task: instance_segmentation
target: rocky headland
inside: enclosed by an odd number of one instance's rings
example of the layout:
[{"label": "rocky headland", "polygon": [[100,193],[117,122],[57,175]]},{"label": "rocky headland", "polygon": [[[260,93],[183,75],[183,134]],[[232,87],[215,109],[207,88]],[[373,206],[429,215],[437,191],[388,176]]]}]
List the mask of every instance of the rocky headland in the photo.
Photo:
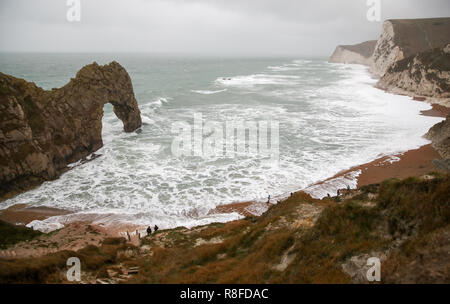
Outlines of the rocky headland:
[{"label": "rocky headland", "polygon": [[[362,44],[368,46],[368,42],[352,46],[345,46],[345,53],[341,51],[344,47],[339,46],[328,61],[336,63],[357,63],[369,66],[373,76],[379,78],[376,87],[392,93],[410,96],[417,100],[425,101],[439,105],[442,113],[447,113],[450,106],[450,18],[409,19],[387,20],[383,23],[382,32],[374,47],[372,54],[367,58],[368,48],[361,48]],[[450,135],[449,130],[445,127],[448,123],[448,117],[446,121],[437,125],[430,130],[426,137],[432,141],[434,147],[444,159],[444,163],[440,163],[440,169],[449,157],[450,152],[447,140]],[[359,61],[360,56],[367,59]],[[335,56],[341,52],[343,56]],[[347,58],[352,56],[353,62]]]},{"label": "rocky headland", "polygon": [[371,40],[359,44],[353,45],[338,45],[329,60],[330,63],[360,64],[368,66],[372,66],[372,55],[374,51],[377,41],[375,40]]},{"label": "rocky headland", "polygon": [[381,35],[377,41],[368,41],[354,45],[346,45],[338,46],[328,61],[334,63],[351,63],[362,64],[370,67],[372,72],[375,77],[382,77],[395,62],[400,61],[404,59],[432,49],[443,48],[446,44],[450,43],[449,32],[450,34],[450,18],[431,18],[427,19],[404,19],[386,20],[383,24]]},{"label": "rocky headland", "polygon": [[0,199],[29,189],[45,181],[54,179],[67,169],[67,165],[85,158],[103,146],[101,133],[102,129],[103,106],[107,103],[112,103],[115,115],[123,122],[125,132],[131,132],[141,127],[140,111],[134,95],[131,79],[126,70],[117,61],[103,66],[93,63],[82,68],[71,81],[62,88],[46,91],[30,82],[0,73]]},{"label": "rocky headland", "polygon": [[376,75],[383,76],[393,63],[406,58],[428,50],[440,47],[450,42],[450,18],[431,18],[427,19],[404,19],[386,20],[383,24],[381,36],[379,37],[372,56],[372,72]]},{"label": "rocky headland", "polygon": [[450,43],[443,46],[425,51],[395,62],[390,66],[378,82],[377,87],[396,94],[400,94],[412,96],[416,98],[428,99],[433,102],[440,102],[449,107],[450,93]]}]

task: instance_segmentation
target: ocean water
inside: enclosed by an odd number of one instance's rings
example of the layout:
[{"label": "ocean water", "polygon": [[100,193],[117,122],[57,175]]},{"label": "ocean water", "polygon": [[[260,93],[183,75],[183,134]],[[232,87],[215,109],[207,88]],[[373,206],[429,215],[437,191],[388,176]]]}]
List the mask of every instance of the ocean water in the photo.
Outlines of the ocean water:
[{"label": "ocean water", "polygon": [[[116,118],[110,105],[106,105],[103,126],[104,147],[97,152],[102,156],[84,164],[73,164],[73,168],[55,181],[45,183],[37,189],[24,193],[2,203],[0,209],[22,202],[34,206],[49,206],[73,210],[75,214],[54,217],[32,225],[44,229],[55,229],[67,222],[86,218],[105,225],[133,224],[142,225],[156,224],[162,228],[196,225],[238,219],[239,213],[215,214],[209,212],[218,205],[244,201],[265,201],[270,194],[274,200],[293,191],[304,189],[316,197],[322,197],[347,185],[356,187],[357,171],[321,186],[310,186],[319,181],[330,177],[341,171],[386,155],[393,155],[429,143],[422,136],[433,125],[443,119],[418,115],[420,111],[430,109],[428,104],[412,100],[408,97],[389,94],[372,87],[376,82],[362,65],[328,64],[325,58],[210,58],[123,54],[0,54],[0,71],[31,81],[46,89],[63,86],[81,67],[94,61],[103,64],[115,60],[124,66],[130,74],[141,111],[144,124],[139,132],[124,133],[121,121]],[[173,124],[178,121],[193,122],[193,113],[201,113],[205,121],[274,121],[279,123],[279,161],[272,161],[259,155],[219,156],[212,158],[174,156],[170,148],[175,135],[172,131]],[[252,208],[255,213],[261,213],[265,209],[256,203]]]}]

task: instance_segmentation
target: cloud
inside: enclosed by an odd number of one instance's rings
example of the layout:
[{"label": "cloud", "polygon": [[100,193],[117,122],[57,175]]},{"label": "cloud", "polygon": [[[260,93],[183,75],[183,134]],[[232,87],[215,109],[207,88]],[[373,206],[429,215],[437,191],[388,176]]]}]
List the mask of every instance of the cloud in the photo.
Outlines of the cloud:
[{"label": "cloud", "polygon": [[[329,55],[337,44],[347,44],[377,38],[381,29],[381,24],[377,22],[372,23],[366,20],[367,5],[365,0],[311,0],[307,1],[287,0],[90,0],[81,0],[82,7],[81,22],[70,23],[66,19],[67,6],[65,0],[2,0],[0,6],[0,51],[100,52],[157,52],[234,55]],[[450,8],[447,0],[432,0],[428,1],[410,0],[400,0],[392,1],[382,0],[382,19],[449,16]]]}]

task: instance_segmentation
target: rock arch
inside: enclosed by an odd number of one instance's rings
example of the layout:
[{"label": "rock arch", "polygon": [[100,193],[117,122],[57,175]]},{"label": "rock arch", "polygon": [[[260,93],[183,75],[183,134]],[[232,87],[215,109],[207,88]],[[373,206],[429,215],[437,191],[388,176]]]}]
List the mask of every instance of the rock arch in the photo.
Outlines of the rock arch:
[{"label": "rock arch", "polygon": [[142,126],[139,107],[134,95],[133,88],[130,77],[124,68],[116,62],[101,66],[95,62],[82,68],[64,87],[47,91],[30,82],[0,73],[0,198],[5,195],[25,190],[46,180],[57,178],[66,169],[68,164],[80,160],[103,146],[101,134],[102,128],[103,106],[107,103],[111,103],[116,116],[123,122],[125,132],[131,132]]}]

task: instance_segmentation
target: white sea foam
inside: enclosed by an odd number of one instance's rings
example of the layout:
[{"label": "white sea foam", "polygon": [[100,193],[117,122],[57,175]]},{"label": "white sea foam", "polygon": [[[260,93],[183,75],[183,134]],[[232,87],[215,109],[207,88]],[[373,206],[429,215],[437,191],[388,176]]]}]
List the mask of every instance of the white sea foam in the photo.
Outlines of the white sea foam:
[{"label": "white sea foam", "polygon": [[282,75],[260,74],[256,74],[252,75],[245,76],[227,77],[221,77],[217,78],[215,82],[220,85],[226,86],[247,87],[252,87],[258,85],[295,85],[300,77],[291,75]]},{"label": "white sea foam", "polygon": [[284,65],[280,66],[269,66],[268,69],[274,71],[278,72],[291,71],[296,71],[301,69],[302,68],[297,65]]},{"label": "white sea foam", "polygon": [[166,104],[170,102],[170,98],[164,97],[160,97],[146,105],[154,108],[160,107],[164,104]]},{"label": "white sea foam", "polygon": [[44,233],[48,233],[55,230],[63,228],[64,226],[61,222],[57,221],[56,222],[57,217],[52,217],[54,218],[51,218],[47,221],[34,220],[27,224],[26,227],[31,228],[34,230],[36,230],[40,231]]},{"label": "white sea foam", "polygon": [[312,62],[309,60],[295,60],[289,63],[285,63],[281,65],[275,66],[268,66],[267,68],[272,71],[279,72],[297,71],[303,69],[307,69],[311,68],[306,64],[308,64]]},{"label": "white sea foam", "polygon": [[220,90],[214,90],[216,91],[208,90],[191,90],[191,92],[192,92],[204,95],[210,95],[219,93],[227,91],[227,89],[224,89]]}]

